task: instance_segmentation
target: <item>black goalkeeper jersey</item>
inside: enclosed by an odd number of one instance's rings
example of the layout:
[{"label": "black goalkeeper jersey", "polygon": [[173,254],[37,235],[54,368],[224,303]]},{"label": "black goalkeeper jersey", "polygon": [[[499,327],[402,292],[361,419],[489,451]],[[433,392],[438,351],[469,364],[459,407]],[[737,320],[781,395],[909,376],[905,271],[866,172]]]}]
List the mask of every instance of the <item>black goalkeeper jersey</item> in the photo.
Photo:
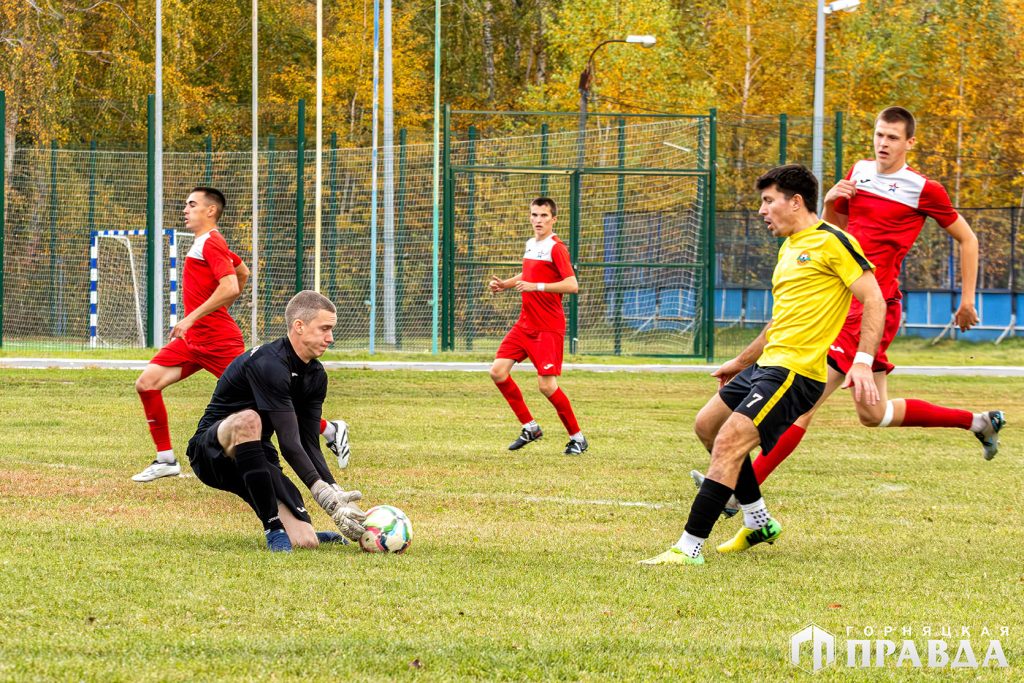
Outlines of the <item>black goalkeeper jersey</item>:
[{"label": "black goalkeeper jersey", "polygon": [[253,409],[259,413],[263,422],[263,439],[268,440],[273,430],[268,414],[273,411],[294,411],[300,426],[315,420],[317,434],[327,389],[327,375],[321,363],[315,359],[305,364],[295,353],[287,337],[282,337],[270,343],[255,347],[238,356],[228,367],[218,381],[210,402],[198,426],[198,432],[207,429],[214,423],[242,410]]}]

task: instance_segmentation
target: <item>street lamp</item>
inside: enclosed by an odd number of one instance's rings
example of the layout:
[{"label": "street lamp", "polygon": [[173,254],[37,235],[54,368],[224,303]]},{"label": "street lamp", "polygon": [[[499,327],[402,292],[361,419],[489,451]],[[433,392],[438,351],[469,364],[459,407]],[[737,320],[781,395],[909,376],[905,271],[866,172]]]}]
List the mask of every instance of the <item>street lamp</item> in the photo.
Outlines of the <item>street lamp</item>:
[{"label": "street lamp", "polygon": [[623,43],[638,44],[645,48],[653,47],[656,43],[656,37],[652,35],[628,35],[624,38],[609,39],[601,42],[591,51],[584,68],[579,78],[578,89],[580,95],[578,139],[578,168],[582,169],[584,165],[585,136],[588,101],[590,93],[590,86],[593,79],[594,56],[602,46],[612,43]]},{"label": "street lamp", "polygon": [[[835,0],[829,4],[822,0],[817,0],[816,54],[814,96],[813,133],[812,156],[812,172],[818,180],[822,184],[822,158],[824,107],[825,33],[825,16],[838,11],[853,12],[860,4],[862,0]],[[822,200],[819,195],[819,210]]]}]

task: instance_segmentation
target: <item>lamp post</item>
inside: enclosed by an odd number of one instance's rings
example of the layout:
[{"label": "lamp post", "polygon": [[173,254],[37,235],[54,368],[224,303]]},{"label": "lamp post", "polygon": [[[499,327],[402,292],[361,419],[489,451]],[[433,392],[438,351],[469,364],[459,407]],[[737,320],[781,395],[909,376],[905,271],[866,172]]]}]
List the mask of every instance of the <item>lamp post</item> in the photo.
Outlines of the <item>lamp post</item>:
[{"label": "lamp post", "polygon": [[[653,47],[656,43],[656,37],[651,35],[629,35],[624,38],[610,39],[600,42],[591,52],[579,79],[578,88],[580,96],[577,150],[578,154],[577,168],[582,169],[584,165],[584,160],[586,125],[590,87],[593,77],[594,56],[602,46],[612,43],[623,43],[638,44],[646,48]],[[579,175],[577,175],[577,182],[580,182]]]},{"label": "lamp post", "polygon": [[[813,127],[812,160],[812,172],[821,184],[822,182],[823,149],[824,95],[825,49],[825,16],[838,11],[853,12],[860,4],[861,0],[835,0],[829,4],[822,0],[817,0],[816,45]],[[822,200],[819,195],[819,210]]]}]

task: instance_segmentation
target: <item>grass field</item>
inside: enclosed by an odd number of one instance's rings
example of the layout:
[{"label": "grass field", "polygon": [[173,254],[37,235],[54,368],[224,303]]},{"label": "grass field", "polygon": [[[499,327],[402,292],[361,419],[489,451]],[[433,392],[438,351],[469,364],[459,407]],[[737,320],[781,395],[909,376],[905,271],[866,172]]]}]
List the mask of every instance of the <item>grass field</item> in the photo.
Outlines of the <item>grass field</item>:
[{"label": "grass field", "polygon": [[[1009,422],[999,457],[986,463],[973,436],[953,430],[859,428],[844,395],[826,406],[802,447],[763,488],[771,509],[786,529],[780,542],[736,556],[709,555],[704,568],[641,568],[635,562],[659,552],[678,538],[694,491],[687,472],[708,462],[691,431],[693,416],[714,389],[710,380],[699,376],[571,373],[562,380],[592,444],[578,460],[559,455],[565,439],[556,417],[528,374],[516,374],[548,437],[513,455],[503,449],[516,433],[514,418],[484,374],[334,371],[326,411],[352,423],[353,464],[338,480],[365,493],[369,503],[387,502],[403,508],[415,523],[416,541],[405,556],[366,555],[349,546],[271,556],[254,518],[239,500],[185,477],[138,485],[128,479],[151,459],[151,447],[129,371],[82,371],[4,371],[0,402],[0,634],[0,680],[527,680],[788,680],[803,673],[788,661],[790,635],[812,622],[843,638],[847,628],[911,627],[922,651],[921,627],[1011,628],[1001,641],[1011,669],[978,671],[982,680],[1019,680],[1024,628],[1022,419],[1024,379],[893,377],[893,395],[909,395],[946,404],[1006,410]],[[214,385],[201,374],[165,392],[179,455]],[[837,668],[818,674],[824,679],[887,680],[912,674],[891,664],[887,670]],[[734,519],[716,527],[712,545],[732,535],[738,524]],[[979,662],[988,639],[973,637]],[[320,528],[330,528],[326,515],[313,511]],[[944,674],[924,669],[917,677],[929,680]]]}]

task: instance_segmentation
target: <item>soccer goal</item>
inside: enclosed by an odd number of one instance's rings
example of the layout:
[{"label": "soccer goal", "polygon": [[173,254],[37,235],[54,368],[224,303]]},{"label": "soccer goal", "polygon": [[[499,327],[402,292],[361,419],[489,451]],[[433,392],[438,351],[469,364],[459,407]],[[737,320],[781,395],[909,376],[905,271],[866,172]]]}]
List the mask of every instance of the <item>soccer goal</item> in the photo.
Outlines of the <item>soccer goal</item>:
[{"label": "soccer goal", "polygon": [[[130,230],[99,230],[90,232],[90,250],[89,347],[146,346],[145,316],[147,275],[146,270],[146,229]],[[165,251],[168,259],[165,298],[167,302],[166,318],[169,322],[168,330],[176,325],[178,314],[178,250],[188,247],[194,237],[191,233],[164,229]]]}]

